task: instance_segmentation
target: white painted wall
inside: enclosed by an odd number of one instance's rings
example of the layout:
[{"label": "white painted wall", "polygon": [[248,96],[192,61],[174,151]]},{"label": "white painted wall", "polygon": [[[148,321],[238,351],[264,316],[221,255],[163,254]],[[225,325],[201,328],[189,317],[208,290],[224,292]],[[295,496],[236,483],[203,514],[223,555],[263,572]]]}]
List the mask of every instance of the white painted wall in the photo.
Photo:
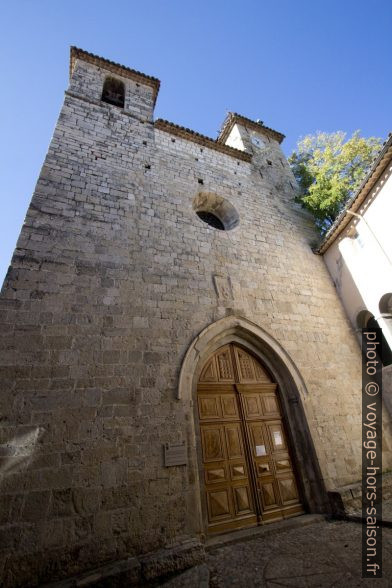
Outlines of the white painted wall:
[{"label": "white painted wall", "polygon": [[[392,234],[391,230],[392,208],[392,164],[389,169],[376,184],[359,212],[363,219],[354,218],[346,229],[325,253],[324,258],[350,320],[355,328],[357,327],[356,319],[360,311],[366,309],[372,313],[379,322],[392,349],[392,330],[385,325],[385,318],[380,317],[379,303],[382,296],[387,293],[392,291]],[[359,235],[355,238],[348,236],[354,225]]]},{"label": "white painted wall", "polygon": [[234,124],[232,129],[231,129],[230,133],[225,142],[225,144],[242,151],[245,151],[245,147],[243,138],[241,134],[240,126],[238,124]]},{"label": "white painted wall", "polygon": [[[376,318],[391,349],[392,349],[392,307],[390,314],[381,313],[379,305],[382,296],[392,292],[392,167],[391,164],[375,186],[358,212],[363,218],[353,217],[349,225],[324,254],[326,264],[334,282],[347,314],[355,330],[360,334],[357,321],[358,314],[363,310],[367,310]],[[392,365],[383,369],[385,400],[392,415]],[[355,226],[358,236],[354,238],[349,236]]]}]

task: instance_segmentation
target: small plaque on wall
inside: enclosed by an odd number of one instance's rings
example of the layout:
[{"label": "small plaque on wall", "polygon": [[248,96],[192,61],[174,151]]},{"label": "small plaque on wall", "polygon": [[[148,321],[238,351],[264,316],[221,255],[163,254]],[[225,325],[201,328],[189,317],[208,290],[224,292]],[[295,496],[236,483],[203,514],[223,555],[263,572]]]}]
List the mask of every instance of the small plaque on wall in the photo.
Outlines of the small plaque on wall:
[{"label": "small plaque on wall", "polygon": [[172,444],[166,443],[164,446],[164,463],[165,467],[168,467],[182,465],[187,465],[187,447],[185,442],[178,444]]}]

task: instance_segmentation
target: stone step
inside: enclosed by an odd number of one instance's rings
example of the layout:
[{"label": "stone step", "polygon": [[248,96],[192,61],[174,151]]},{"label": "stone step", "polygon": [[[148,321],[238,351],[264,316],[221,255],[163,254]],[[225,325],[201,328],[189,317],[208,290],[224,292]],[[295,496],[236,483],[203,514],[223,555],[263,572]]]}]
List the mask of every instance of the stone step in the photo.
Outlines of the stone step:
[{"label": "stone step", "polygon": [[315,523],[325,521],[326,516],[319,514],[306,514],[281,521],[261,526],[243,529],[236,531],[209,537],[205,543],[206,550],[210,551],[223,546],[254,539],[263,536],[267,536],[288,530],[303,527]]}]

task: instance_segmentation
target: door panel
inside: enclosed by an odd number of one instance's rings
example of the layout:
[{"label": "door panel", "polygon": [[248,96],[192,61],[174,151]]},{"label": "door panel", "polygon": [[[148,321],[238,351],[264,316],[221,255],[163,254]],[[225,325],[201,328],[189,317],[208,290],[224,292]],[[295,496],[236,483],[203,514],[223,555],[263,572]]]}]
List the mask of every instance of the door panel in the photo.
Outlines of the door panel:
[{"label": "door panel", "polygon": [[270,456],[271,454],[270,446],[265,426],[263,422],[249,422],[247,428],[250,439],[252,455],[254,460],[259,461],[259,460],[264,461],[266,460],[263,458]]},{"label": "door panel", "polygon": [[282,426],[280,422],[273,421],[275,422],[267,422],[267,425],[269,433],[269,437],[271,441],[271,445],[273,453],[283,451],[287,452],[288,450]]},{"label": "door panel", "polygon": [[275,392],[270,393],[266,392],[261,395],[260,399],[262,403],[263,407],[263,416],[270,418],[280,418],[280,412],[277,398]]},{"label": "door panel", "polygon": [[234,374],[229,345],[221,350],[219,350],[216,356],[219,381],[224,382],[232,382],[234,379]]},{"label": "door panel", "polygon": [[278,478],[279,486],[280,493],[283,505],[291,504],[298,500],[298,494],[296,484],[293,476],[286,478]]},{"label": "door panel", "polygon": [[274,480],[270,480],[272,481],[260,483],[261,494],[263,506],[266,511],[273,508],[276,509],[279,505],[279,495],[276,482]]},{"label": "door panel", "polygon": [[217,532],[277,520],[303,512],[290,456],[277,393],[277,386],[266,371],[253,356],[235,345],[227,345],[215,353],[207,362],[201,373],[198,388],[198,402],[206,500],[209,532]]},{"label": "door panel", "polygon": [[199,407],[200,418],[217,419],[221,419],[222,413],[220,403],[220,395],[202,395],[200,394],[198,399]]},{"label": "door panel", "polygon": [[233,512],[233,507],[232,503],[231,498],[230,488],[222,488],[216,489],[208,490],[207,495],[207,501],[209,509],[209,517],[211,522],[215,522],[224,519],[231,519]]},{"label": "door panel", "polygon": [[236,368],[236,373],[237,375],[236,382],[241,383],[260,383],[258,382],[267,383],[272,382],[271,378],[267,372],[254,357],[238,346],[232,344],[232,351]]},{"label": "door panel", "polygon": [[231,464],[231,479],[234,480],[243,479],[248,478],[248,474],[246,466],[244,463],[239,463],[237,464]]},{"label": "door panel", "polygon": [[263,414],[263,408],[260,402],[259,394],[255,393],[253,394],[247,394],[244,398],[244,415],[246,419],[260,418]]},{"label": "door panel", "polygon": [[239,458],[245,459],[243,444],[242,439],[242,433],[240,429],[240,425],[236,423],[231,424],[233,425],[226,425],[225,428],[226,439],[227,455],[228,460]]},{"label": "door panel", "polygon": [[221,397],[222,415],[224,419],[235,419],[239,418],[238,408],[235,396],[227,395],[222,395]]},{"label": "door panel", "polygon": [[235,505],[235,511],[236,515],[247,514],[252,512],[250,491],[249,486],[245,485],[243,486],[238,486],[233,488],[234,493]]},{"label": "door panel", "polygon": [[212,484],[217,483],[228,482],[227,469],[226,465],[222,467],[210,466],[205,466],[205,480],[207,484],[212,482]]},{"label": "door panel", "polygon": [[224,430],[222,425],[204,425],[201,430],[203,454],[204,462],[207,463],[214,461],[226,461],[226,455],[224,449]]}]

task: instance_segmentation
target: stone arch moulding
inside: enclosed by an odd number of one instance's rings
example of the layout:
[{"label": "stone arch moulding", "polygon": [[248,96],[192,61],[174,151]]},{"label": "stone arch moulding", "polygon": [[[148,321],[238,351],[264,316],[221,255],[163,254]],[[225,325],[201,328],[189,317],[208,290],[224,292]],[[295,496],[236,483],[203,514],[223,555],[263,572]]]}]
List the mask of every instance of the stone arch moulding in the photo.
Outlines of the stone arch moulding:
[{"label": "stone arch moulding", "polygon": [[[307,392],[305,384],[299,371],[288,354],[278,342],[261,327],[242,317],[230,316],[219,320],[206,327],[194,340],[188,349],[183,361],[179,378],[178,399],[185,399],[193,393],[191,380],[195,378],[195,365],[199,367],[199,372],[204,362],[215,350],[229,342],[237,342],[244,344],[252,351],[271,369],[268,359],[268,355],[274,355],[286,366],[301,396],[306,396]],[[270,351],[265,358],[266,350]],[[261,347],[261,354],[257,349]],[[270,370],[275,374],[274,369]]]},{"label": "stone arch moulding", "polygon": [[[180,372],[177,398],[182,401],[191,408],[195,403],[197,384],[201,369],[208,357],[221,346],[230,343],[237,343],[253,353],[271,372],[279,386],[283,412],[287,423],[303,498],[308,511],[315,513],[330,513],[329,501],[302,403],[308,394],[305,383],[298,369],[286,351],[267,331],[243,317],[229,316],[210,324],[194,339],[184,357]],[[191,425],[192,445],[199,454],[200,449],[198,438],[198,418],[194,409],[195,417]]]}]

